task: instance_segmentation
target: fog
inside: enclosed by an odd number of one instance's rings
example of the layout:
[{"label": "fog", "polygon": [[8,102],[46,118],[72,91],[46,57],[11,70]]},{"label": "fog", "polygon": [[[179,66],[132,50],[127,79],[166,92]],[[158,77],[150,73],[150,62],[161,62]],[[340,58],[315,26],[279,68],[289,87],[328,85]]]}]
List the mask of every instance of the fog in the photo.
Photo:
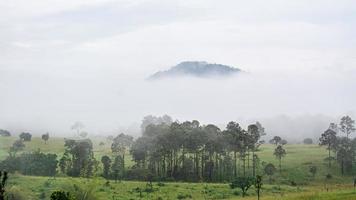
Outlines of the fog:
[{"label": "fog", "polygon": [[[316,1],[306,8],[302,4],[271,1],[262,8],[250,3],[227,1],[216,5],[211,1],[195,1],[190,3],[154,1],[89,1],[57,2],[52,5],[39,0],[37,4],[17,3],[12,4],[5,2],[0,4],[0,89],[0,128],[15,132],[28,131],[36,135],[46,132],[56,135],[70,135],[75,133],[69,129],[75,121],[81,121],[90,135],[116,134],[122,131],[138,136],[140,122],[145,115],[160,115],[167,114],[180,121],[197,119],[203,123],[215,123],[222,127],[229,121],[237,121],[245,126],[258,120],[264,125],[268,134],[277,134],[296,140],[307,136],[316,137],[332,122],[337,122],[340,117],[347,114],[355,118],[356,104],[356,84],[355,29],[356,13],[349,1],[341,1],[337,4],[330,1]],[[196,78],[188,77],[147,81],[149,75],[188,60],[225,64],[240,68],[244,73],[230,78]]]}]

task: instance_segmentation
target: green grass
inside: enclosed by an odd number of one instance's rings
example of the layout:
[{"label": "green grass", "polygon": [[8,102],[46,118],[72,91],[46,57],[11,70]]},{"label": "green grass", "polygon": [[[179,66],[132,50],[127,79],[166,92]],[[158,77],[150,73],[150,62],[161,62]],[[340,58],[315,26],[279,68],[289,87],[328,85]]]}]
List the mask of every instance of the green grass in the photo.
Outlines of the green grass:
[{"label": "green grass", "polygon": [[[341,176],[336,163],[333,163],[331,171],[333,175],[332,183],[328,183],[332,191],[326,192],[324,185],[325,176],[328,172],[327,164],[324,160],[327,156],[326,149],[317,145],[286,145],[287,156],[282,160],[282,175],[276,174],[274,178],[281,183],[281,191],[278,185],[270,185],[265,181],[262,199],[267,200],[291,199],[292,200],[347,200],[356,199],[356,194],[351,186],[352,180],[352,176]],[[75,184],[88,186],[94,183],[96,193],[101,200],[112,199],[113,196],[121,200],[140,199],[139,193],[134,191],[137,187],[144,189],[146,186],[146,182],[125,181],[118,183],[110,182],[110,186],[105,186],[105,180],[100,178],[88,179],[64,177],[57,177],[55,180],[47,177],[41,177],[23,176],[11,173],[9,187],[18,187],[26,194],[29,200],[33,199],[37,200],[42,193],[44,192],[47,200],[51,192],[60,189],[67,189],[71,187]],[[165,186],[159,186],[154,182],[155,191],[151,193],[143,193],[142,199],[176,199],[180,198],[191,199],[240,199],[241,192],[237,189],[231,190],[227,184],[186,183],[177,182],[165,183]],[[46,145],[41,138],[35,137],[30,142],[26,142],[24,151],[34,151],[39,149],[43,152],[55,153],[61,156],[64,151],[64,138],[51,138]],[[111,155],[110,144],[105,138],[97,138],[93,139],[94,151],[96,157],[99,161],[102,155]],[[267,144],[262,146],[257,153],[262,161],[267,163],[271,162],[278,168],[278,161],[273,155],[275,146]],[[0,160],[4,159],[8,154],[8,149],[17,138],[13,137],[0,137]],[[311,165],[316,165],[318,170],[315,177],[312,177],[308,170]],[[126,167],[133,166],[130,155],[126,154]],[[256,199],[253,187],[249,191],[249,196],[244,199]],[[289,186],[292,180],[297,186]],[[100,142],[104,142],[104,145],[99,145]]]},{"label": "green grass", "polygon": [[[162,186],[156,183],[153,183],[154,192],[150,193],[143,192],[140,198],[140,193],[135,192],[136,188],[146,189],[146,182],[126,181],[115,183],[112,180],[109,185],[106,185],[106,180],[99,178],[93,179],[58,177],[56,179],[45,177],[36,177],[30,176],[12,175],[8,187],[15,186],[28,195],[28,200],[37,200],[42,192],[48,198],[53,191],[60,189],[66,190],[75,184],[84,186],[95,185],[94,189],[98,199],[112,199],[114,197],[121,200],[152,199],[154,200],[159,199],[170,200],[186,197],[186,199],[202,200],[209,199],[226,199],[230,200],[237,199],[242,199],[239,189],[231,190],[227,184],[186,183],[166,183]],[[316,186],[305,186],[301,187],[281,186],[281,190],[278,185],[264,185],[262,191],[263,200],[280,200],[284,199],[299,200],[355,200],[356,193],[350,185],[338,185],[331,188],[331,191],[327,192],[324,188]],[[249,191],[245,200],[256,199],[253,187]]]}]

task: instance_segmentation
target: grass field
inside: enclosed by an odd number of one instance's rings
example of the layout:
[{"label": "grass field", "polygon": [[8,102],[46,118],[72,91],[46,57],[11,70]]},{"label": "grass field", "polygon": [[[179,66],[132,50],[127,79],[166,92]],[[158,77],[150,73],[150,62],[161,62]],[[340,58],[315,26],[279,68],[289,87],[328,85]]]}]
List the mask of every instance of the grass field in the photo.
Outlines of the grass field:
[{"label": "grass field", "polygon": [[[59,177],[55,179],[46,177],[23,176],[18,174],[11,174],[8,188],[15,187],[11,189],[19,188],[26,193],[29,200],[36,200],[41,198],[39,196],[48,198],[51,192],[58,189],[65,189],[77,185],[83,185],[95,192],[99,199],[118,199],[122,200],[137,199],[227,199],[238,199],[242,198],[238,189],[231,190],[228,184],[184,183],[178,182],[162,183],[164,184],[153,183],[154,191],[150,193],[142,192],[140,196],[139,190],[145,190],[147,182],[122,181],[118,183],[110,182],[108,185],[105,180],[101,178],[87,179],[81,178]],[[268,199],[317,200],[321,199],[332,200],[356,200],[356,193],[352,187],[352,176],[341,176],[334,162],[332,170],[333,178],[331,183],[329,183],[329,192],[326,191],[324,185],[325,176],[328,172],[324,159],[327,155],[325,148],[314,145],[286,145],[287,156],[282,160],[282,175],[277,175],[273,178],[280,181],[271,185],[266,182],[263,188],[263,195],[261,199]],[[41,151],[55,153],[59,155],[63,154],[64,150],[64,138],[51,138],[46,145],[39,137],[34,137],[31,142],[26,142],[26,147],[24,151],[32,151],[40,149]],[[98,159],[103,155],[110,155],[110,147],[109,142],[102,138],[97,138],[93,140],[95,154]],[[270,162],[278,166],[278,162],[273,155],[274,146],[270,145],[263,145],[258,153],[262,162]],[[13,137],[0,137],[0,160],[6,158],[9,147],[17,138]],[[311,165],[317,166],[318,170],[316,176],[312,177],[308,170]],[[256,199],[254,188],[249,189],[249,195],[243,199]],[[126,155],[126,163],[129,168],[133,163],[129,155]],[[295,182],[297,186],[291,186],[291,181]],[[100,142],[104,142],[104,145],[99,145]]]},{"label": "grass field", "polygon": [[[44,177],[38,177],[15,175],[11,177],[10,185],[14,185],[19,188],[27,194],[29,200],[37,200],[41,196],[48,197],[54,190],[61,189],[66,189],[74,185],[84,185],[95,193],[99,199],[118,199],[122,200],[149,199],[159,200],[160,199],[170,200],[177,199],[229,199],[241,199],[241,192],[237,189],[231,190],[227,184],[186,183],[162,183],[164,184],[153,183],[154,191],[150,193],[142,192],[141,197],[139,192],[137,192],[137,188],[146,189],[146,182],[124,181],[116,183],[112,182],[107,186],[105,179],[93,179],[71,178],[59,177],[55,179]],[[338,184],[333,186],[328,193],[322,186],[300,186],[294,187],[290,186],[286,186],[268,185],[264,185],[262,192],[262,199],[269,200],[275,199],[310,200],[317,200],[321,199],[330,200],[352,200],[356,199],[356,193],[351,185]],[[243,199],[256,199],[254,188],[250,188],[248,196]]]}]

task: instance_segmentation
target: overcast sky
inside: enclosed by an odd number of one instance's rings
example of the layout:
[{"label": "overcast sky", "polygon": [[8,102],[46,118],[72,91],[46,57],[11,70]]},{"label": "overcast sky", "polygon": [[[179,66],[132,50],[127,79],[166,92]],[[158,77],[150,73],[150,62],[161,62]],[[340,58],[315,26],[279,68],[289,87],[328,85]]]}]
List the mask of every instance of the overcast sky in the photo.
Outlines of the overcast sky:
[{"label": "overcast sky", "polygon": [[[205,123],[225,123],[230,120],[250,121],[268,119],[283,115],[297,118],[304,115],[336,117],[346,114],[355,115],[356,101],[356,0],[312,0],[279,1],[197,0],[185,1],[171,0],[30,0],[1,0],[0,5],[0,127],[19,131],[50,132],[65,134],[70,132],[70,125],[76,121],[82,121],[89,132],[98,134],[111,132],[140,122],[143,116],[149,114],[160,115],[166,113],[180,120],[198,119]],[[187,60],[195,60],[224,64],[240,68],[248,74],[223,80],[181,79],[147,82],[145,78],[156,71],[163,70]]]}]

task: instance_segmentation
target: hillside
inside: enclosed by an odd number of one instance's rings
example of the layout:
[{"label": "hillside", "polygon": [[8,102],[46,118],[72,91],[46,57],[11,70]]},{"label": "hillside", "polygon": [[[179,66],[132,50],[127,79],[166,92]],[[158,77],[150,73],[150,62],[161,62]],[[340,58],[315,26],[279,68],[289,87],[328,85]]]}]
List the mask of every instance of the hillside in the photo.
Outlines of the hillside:
[{"label": "hillside", "polygon": [[214,64],[205,62],[195,61],[186,61],[178,64],[165,71],[160,71],[155,73],[147,78],[150,80],[155,80],[164,78],[175,77],[185,77],[185,76],[205,78],[216,77],[224,77],[234,75],[241,72],[241,70],[240,69],[225,65],[219,64]]}]

